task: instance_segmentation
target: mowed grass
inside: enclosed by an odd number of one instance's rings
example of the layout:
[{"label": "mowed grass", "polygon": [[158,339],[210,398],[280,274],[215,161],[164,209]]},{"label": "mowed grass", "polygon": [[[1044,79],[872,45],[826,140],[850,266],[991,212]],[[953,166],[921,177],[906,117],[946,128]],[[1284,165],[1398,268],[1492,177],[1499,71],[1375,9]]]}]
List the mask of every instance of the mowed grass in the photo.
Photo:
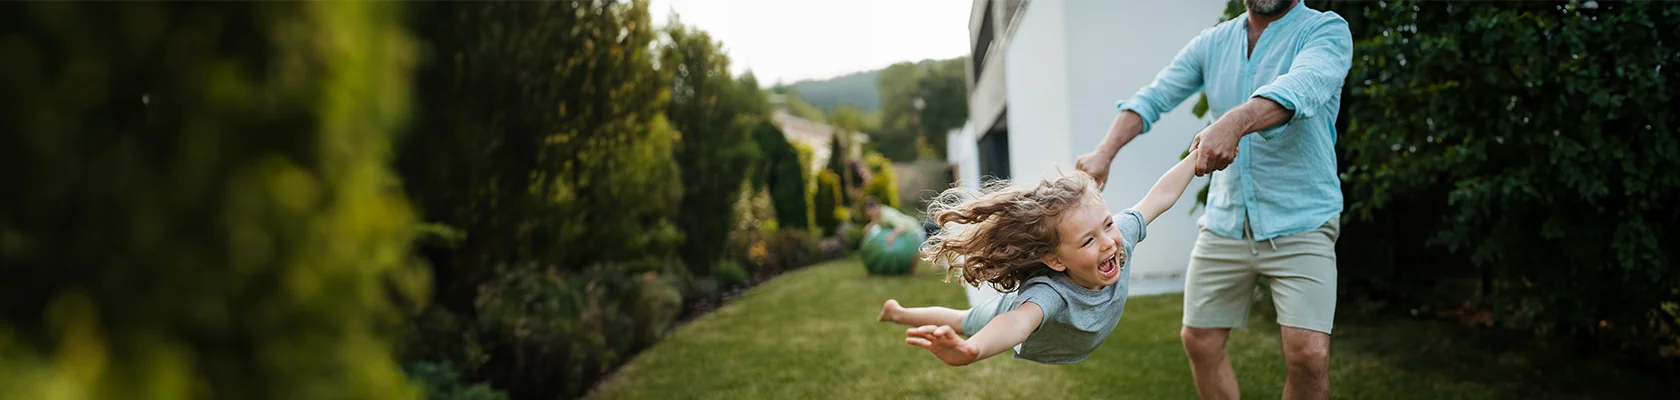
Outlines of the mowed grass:
[{"label": "mowed grass", "polygon": [[[601,399],[1004,398],[1064,398],[1167,399],[1197,398],[1179,336],[1182,296],[1170,295],[1132,298],[1116,332],[1086,362],[1055,367],[1014,359],[1005,354],[962,368],[948,367],[921,349],[903,343],[904,326],[874,322],[883,301],[894,297],[907,306],[936,305],[966,309],[966,297],[958,284],[942,282],[937,269],[925,266],[913,277],[870,277],[856,260],[840,260],[790,273],[759,286],[730,304],[683,327],[631,361],[591,395]],[[1333,398],[1371,399],[1592,398],[1659,398],[1675,388],[1658,377],[1616,369],[1602,363],[1574,363],[1564,358],[1531,356],[1520,349],[1503,350],[1490,339],[1464,339],[1479,334],[1428,321],[1401,320],[1338,326],[1332,349]],[[1285,374],[1277,327],[1263,306],[1252,313],[1248,329],[1234,330],[1228,347],[1245,398],[1280,398]]]}]

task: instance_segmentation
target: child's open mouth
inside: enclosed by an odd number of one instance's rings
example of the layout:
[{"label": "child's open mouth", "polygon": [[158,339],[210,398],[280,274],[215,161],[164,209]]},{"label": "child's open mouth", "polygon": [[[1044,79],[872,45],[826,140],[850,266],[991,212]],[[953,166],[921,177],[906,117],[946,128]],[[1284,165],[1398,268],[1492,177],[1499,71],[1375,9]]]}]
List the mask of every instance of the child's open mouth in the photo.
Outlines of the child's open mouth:
[{"label": "child's open mouth", "polygon": [[1099,274],[1104,278],[1112,278],[1118,273],[1119,267],[1116,257],[1111,257],[1099,264],[1098,269]]}]

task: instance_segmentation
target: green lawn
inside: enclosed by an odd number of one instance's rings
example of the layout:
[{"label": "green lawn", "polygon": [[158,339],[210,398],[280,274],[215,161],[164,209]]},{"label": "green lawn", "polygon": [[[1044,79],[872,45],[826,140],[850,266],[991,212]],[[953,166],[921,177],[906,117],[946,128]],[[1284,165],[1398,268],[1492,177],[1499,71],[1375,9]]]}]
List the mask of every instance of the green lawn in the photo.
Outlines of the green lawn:
[{"label": "green lawn", "polygon": [[[999,356],[962,368],[947,367],[921,349],[902,343],[904,327],[873,321],[884,299],[895,298],[907,306],[936,305],[966,308],[964,293],[956,283],[943,283],[931,267],[914,277],[869,277],[855,260],[841,260],[790,273],[762,285],[727,306],[680,329],[629,363],[592,395],[602,399],[718,398],[723,399],[885,398],[1112,398],[1167,399],[1196,398],[1187,363],[1178,339],[1182,297],[1173,295],[1132,298],[1117,331],[1087,361],[1067,366],[1048,366]],[[1403,320],[1339,325],[1332,347],[1333,397],[1368,399],[1540,398],[1649,398],[1667,392],[1654,377],[1623,371],[1596,362],[1582,363],[1555,356],[1535,356],[1533,350],[1507,349],[1495,338],[1433,322]],[[1234,331],[1229,346],[1245,398],[1279,398],[1284,376],[1277,329],[1264,310],[1256,310],[1248,328]]]}]

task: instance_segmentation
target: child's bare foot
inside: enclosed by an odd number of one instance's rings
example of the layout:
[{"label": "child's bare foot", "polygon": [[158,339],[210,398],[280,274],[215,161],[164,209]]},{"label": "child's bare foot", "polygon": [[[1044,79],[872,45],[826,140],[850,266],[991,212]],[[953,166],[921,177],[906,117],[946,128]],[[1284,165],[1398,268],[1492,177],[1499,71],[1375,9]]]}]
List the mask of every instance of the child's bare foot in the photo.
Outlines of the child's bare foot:
[{"label": "child's bare foot", "polygon": [[903,309],[896,300],[890,299],[885,302],[881,311],[877,318],[877,322],[895,322],[896,318],[903,310]]}]

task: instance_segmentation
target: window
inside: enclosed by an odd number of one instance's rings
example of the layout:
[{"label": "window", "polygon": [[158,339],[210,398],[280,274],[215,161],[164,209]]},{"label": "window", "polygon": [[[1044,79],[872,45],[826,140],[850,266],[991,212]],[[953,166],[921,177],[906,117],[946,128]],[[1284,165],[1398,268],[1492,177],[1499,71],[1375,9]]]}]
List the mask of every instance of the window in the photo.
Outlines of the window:
[{"label": "window", "polygon": [[1009,152],[1007,125],[1007,110],[1004,110],[992,127],[985,132],[977,142],[980,180],[983,182],[993,178],[1004,179],[1010,179]]}]

